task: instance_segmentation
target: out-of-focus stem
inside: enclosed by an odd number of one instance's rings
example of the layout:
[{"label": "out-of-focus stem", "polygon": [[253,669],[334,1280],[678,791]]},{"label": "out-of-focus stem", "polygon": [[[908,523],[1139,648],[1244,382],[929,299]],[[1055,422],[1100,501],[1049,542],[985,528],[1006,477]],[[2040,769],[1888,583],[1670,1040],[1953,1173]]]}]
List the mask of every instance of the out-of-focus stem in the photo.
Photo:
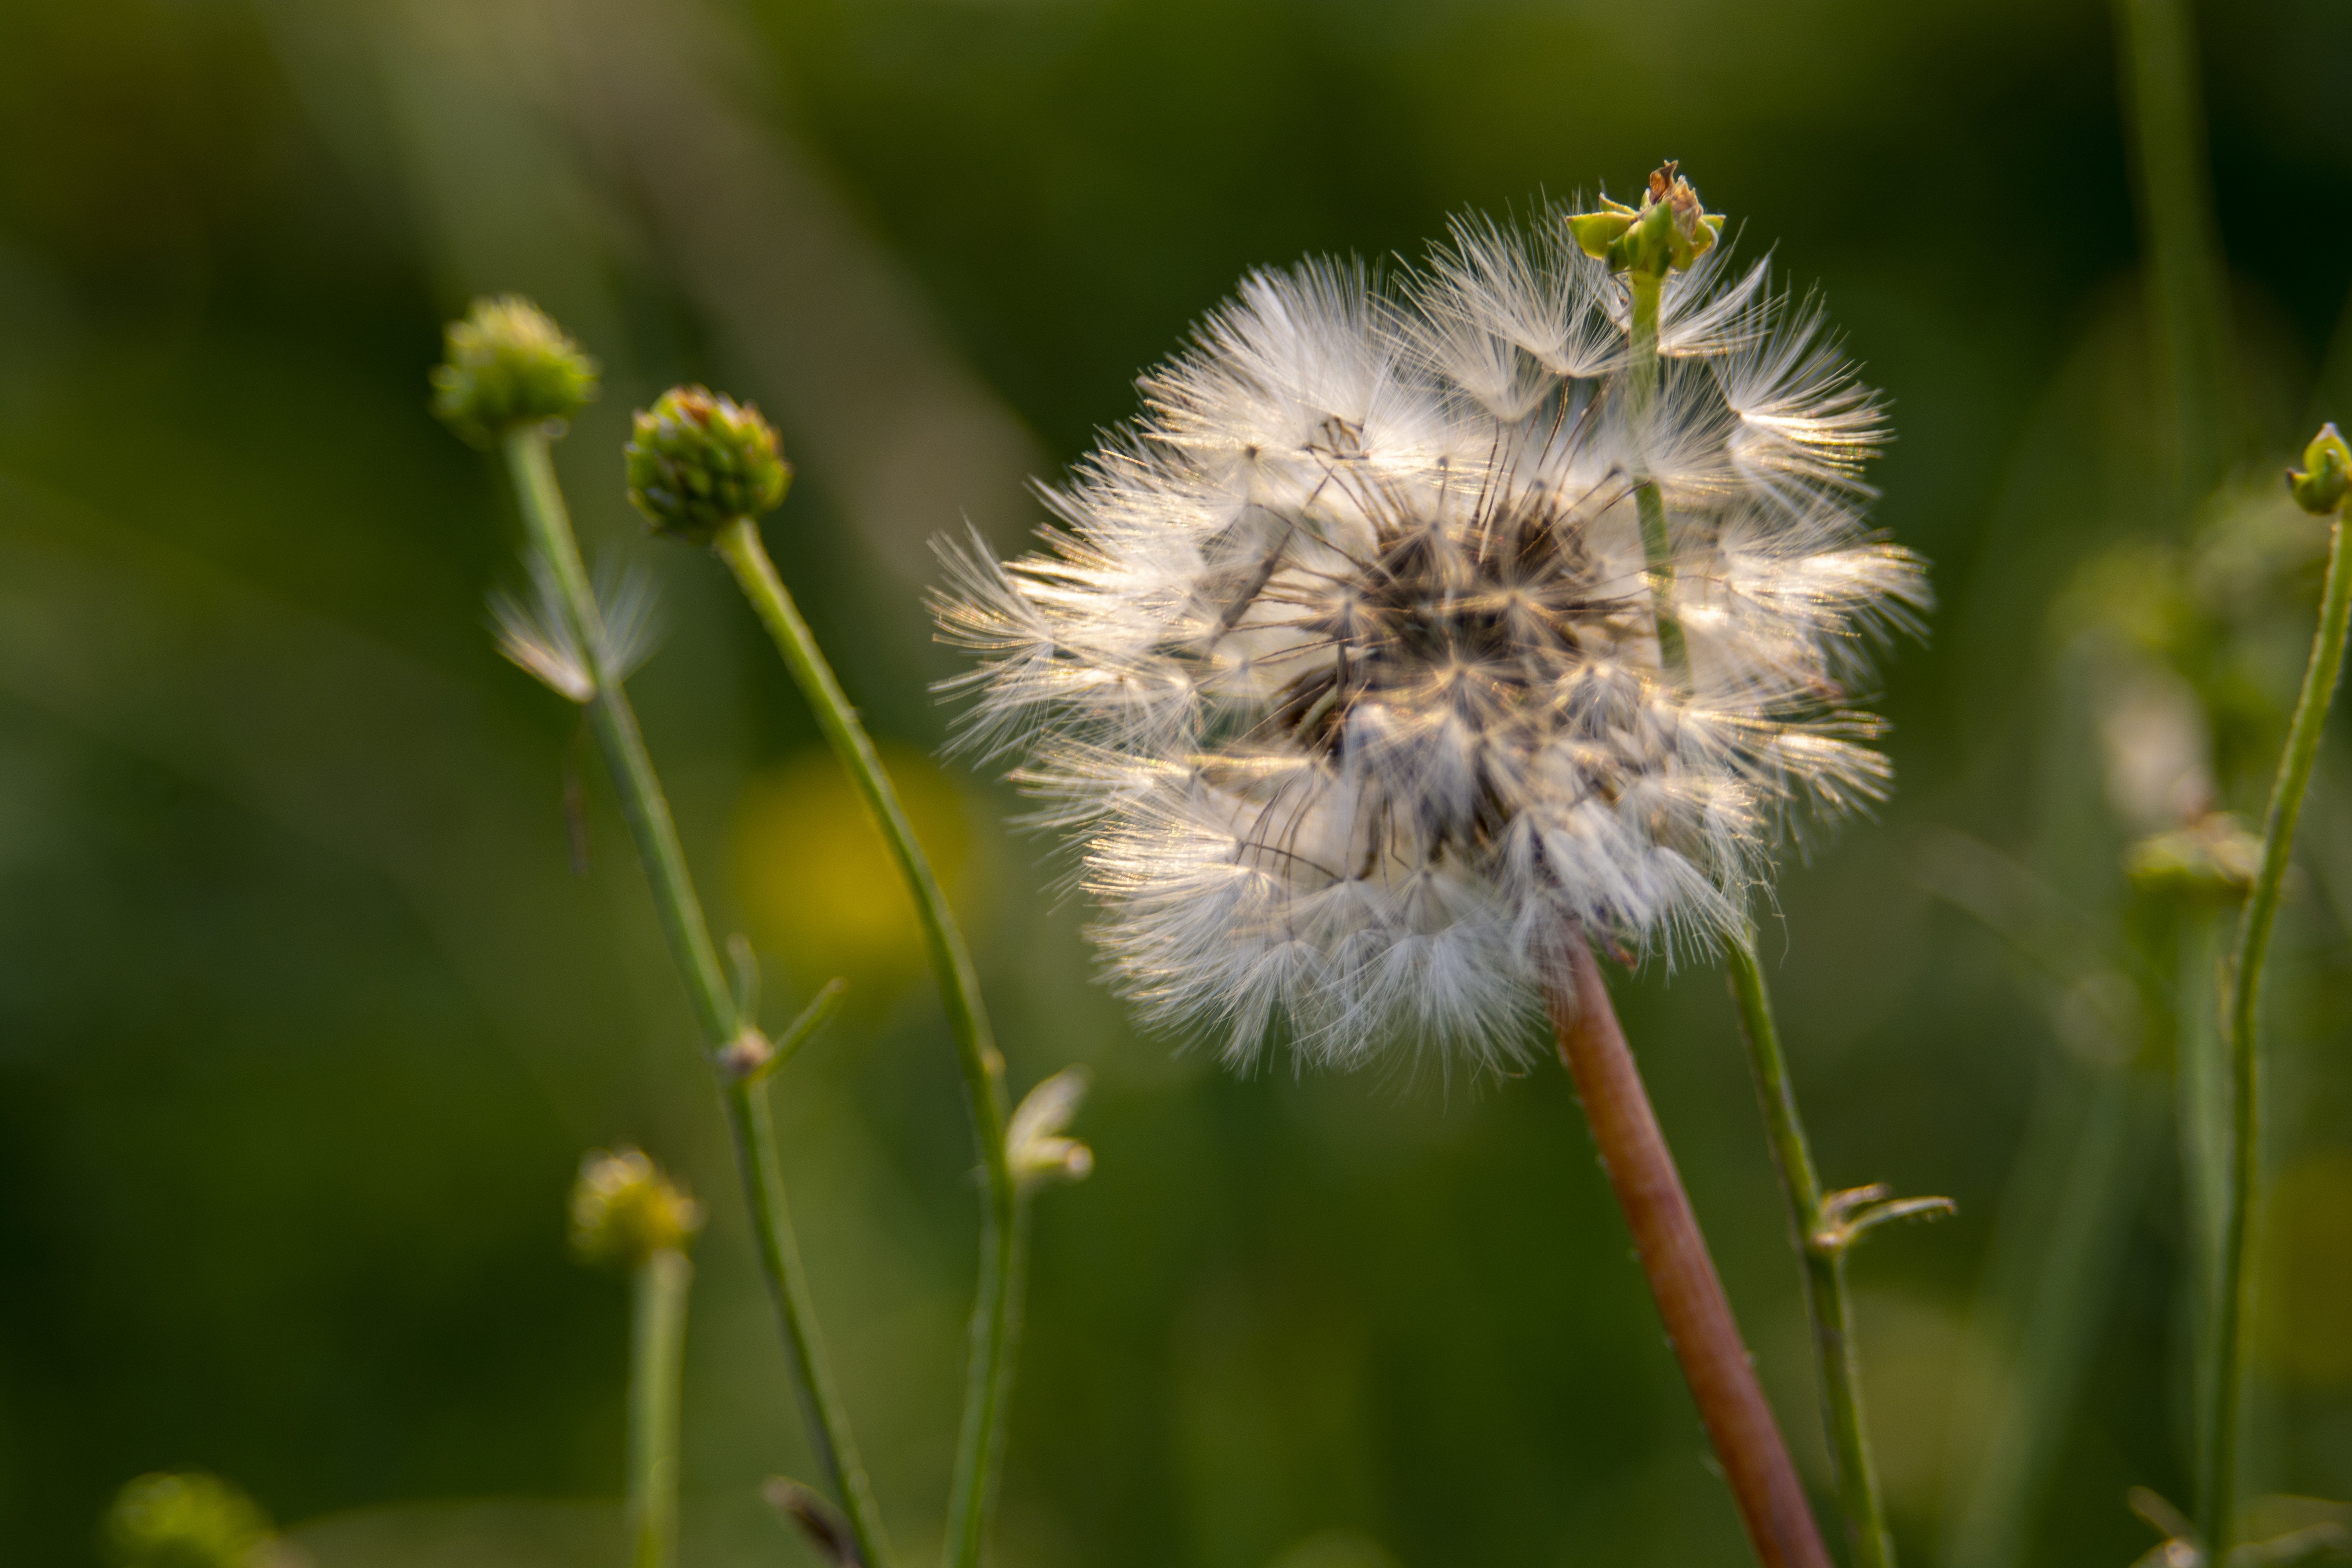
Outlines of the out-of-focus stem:
[{"label": "out-of-focus stem", "polygon": [[635,1271],[629,1407],[627,1508],[635,1568],[672,1568],[677,1557],[677,1437],[682,1356],[691,1265],[682,1251],[667,1247],[656,1250]]},{"label": "out-of-focus stem", "polygon": [[754,521],[744,517],[721,529],[714,543],[772,638],[837,757],[853,779],[913,896],[955,1042],[985,1176],[981,1273],[971,1327],[970,1375],[951,1489],[946,1561],[954,1568],[977,1568],[988,1530],[1016,1348],[1025,1236],[1022,1199],[1006,1145],[1008,1109],[1003,1058],[995,1047],[970,956],[936,877],[864,729],[767,553]]},{"label": "out-of-focus stem", "polygon": [[728,1083],[725,1093],[730,1123],[743,1166],[743,1177],[763,1274],[768,1279],[796,1374],[796,1386],[811,1443],[825,1474],[844,1500],[844,1509],[867,1568],[887,1568],[892,1561],[870,1482],[864,1469],[823,1342],[783,1189],[764,1083],[745,1080]]},{"label": "out-of-focus stem", "polygon": [[2210,1469],[2217,1381],[2215,1323],[2221,1275],[2221,1247],[2228,1205],[2231,1101],[2228,1054],[2214,984],[2219,966],[2221,917],[2202,908],[2180,911],[2176,921],[2166,974],[2177,1000],[2172,1009],[2176,1119],[2181,1164],[2188,1265],[2184,1271],[2190,1362],[2194,1475],[2201,1479]]},{"label": "out-of-focus stem", "polygon": [[892,1560],[872,1491],[837,1395],[801,1270],[764,1101],[743,1076],[757,1060],[733,1061],[735,1048],[750,1041],[766,1052],[748,1020],[739,1019],[660,784],[623,686],[606,665],[604,627],[552,468],[547,436],[528,427],[508,435],[503,446],[531,542],[550,569],[595,687],[589,711],[706,1045],[726,1093],[737,1155],[767,1280],[789,1346],[791,1365],[812,1439],[857,1535],[867,1568],[887,1568]]},{"label": "out-of-focus stem", "polygon": [[2250,1307],[2252,1215],[2260,1171],[2260,1057],[2257,1026],[2263,972],[2303,801],[2308,787],[2328,709],[2341,672],[2347,623],[2352,623],[2352,572],[2345,559],[2341,513],[2331,520],[2330,552],[2319,624],[2266,814],[2261,861],[2242,920],[2230,995],[2230,1062],[2232,1134],[2215,1305],[2213,1426],[2200,1524],[2210,1562],[2222,1563],[2235,1538],[2237,1475]]},{"label": "out-of-focus stem", "polygon": [[1765,981],[1752,946],[1742,941],[1727,947],[1727,963],[1763,1108],[1769,1139],[1790,1208],[1798,1247],[1804,1261],[1817,1369],[1836,1466],[1840,1497],[1856,1568],[1893,1568],[1895,1561],[1867,1432],[1861,1384],[1861,1364],[1845,1270],[1846,1246],[1825,1222],[1822,1190],[1801,1121]]},{"label": "out-of-focus stem", "polygon": [[1828,1568],[1829,1562],[1802,1488],[1752,1364],[1592,956],[1580,933],[1564,944],[1569,983],[1548,999],[1561,1056],[1575,1082],[1606,1172],[1621,1205],[1665,1328],[1757,1554],[1764,1568]]},{"label": "out-of-focus stem", "polygon": [[[1659,487],[1648,473],[1645,465],[1636,476],[1635,498],[1647,568],[1652,579],[1661,665],[1671,680],[1687,675],[1688,662],[1683,627],[1670,612],[1675,574],[1667,521]],[[1664,279],[1638,267],[1627,274],[1631,300],[1628,381],[1628,419],[1636,433],[1637,448],[1655,413],[1660,380],[1658,342]]]},{"label": "out-of-focus stem", "polygon": [[2149,312],[2167,411],[2167,431],[2181,501],[2194,499],[2217,479],[2237,444],[2228,305],[2210,204],[2193,24],[2187,0],[2115,0],[2145,240],[2149,257]]},{"label": "out-of-focus stem", "polygon": [[[2055,1190],[2012,1191],[2000,1218],[1995,1246],[2015,1247],[2010,1260],[2021,1297],[2012,1375],[2000,1381],[1979,1450],[1981,1457],[1959,1505],[1944,1561],[1952,1568],[2016,1568],[2058,1448],[2064,1439],[2137,1194],[2160,1106],[2129,1067],[2111,1066],[2097,1069],[2081,1121],[2051,1119],[2045,1130]],[[2012,1235],[2024,1208],[2052,1196],[2056,1205],[2038,1247],[2020,1247]],[[2028,1176],[2042,1174],[2041,1162],[2025,1162]]]}]

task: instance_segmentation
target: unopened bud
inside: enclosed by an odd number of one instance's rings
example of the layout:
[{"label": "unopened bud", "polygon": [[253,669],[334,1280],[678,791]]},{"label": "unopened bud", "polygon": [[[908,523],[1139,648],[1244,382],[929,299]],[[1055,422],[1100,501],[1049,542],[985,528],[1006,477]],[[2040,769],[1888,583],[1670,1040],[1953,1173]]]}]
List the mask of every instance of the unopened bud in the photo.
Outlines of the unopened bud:
[{"label": "unopened bud", "polygon": [[1677,162],[1671,161],[1651,174],[1642,206],[1638,209],[1604,198],[1600,211],[1568,217],[1571,236],[1584,254],[1608,263],[1612,272],[1638,271],[1660,278],[1670,270],[1685,270],[1716,244],[1725,221],[1722,216],[1706,213],[1693,186],[1679,174]]},{"label": "unopened bud", "polygon": [[476,300],[467,320],[449,323],[446,331],[446,361],[431,372],[434,412],[464,439],[487,447],[514,429],[567,422],[598,394],[598,365],[554,321],[529,300],[511,295]]},{"label": "unopened bud", "polygon": [[777,433],[753,405],[740,405],[700,387],[679,387],[664,394],[650,410],[638,412],[625,454],[628,497],[656,530],[690,542],[705,543],[729,523],[773,510],[784,498],[793,468],[782,455]]},{"label": "unopened bud", "polygon": [[100,1532],[107,1558],[117,1568],[260,1568],[276,1557],[270,1521],[258,1506],[235,1487],[206,1473],[148,1474],[125,1484],[108,1511]]},{"label": "unopened bud", "polygon": [[625,1147],[612,1151],[594,1151],[584,1158],[571,1198],[572,1242],[575,1253],[587,1262],[635,1268],[660,1252],[683,1252],[703,1222],[702,1208],[638,1149]]},{"label": "unopened bud", "polygon": [[1009,1160],[1017,1183],[1025,1190],[1052,1182],[1078,1182],[1091,1174],[1094,1163],[1093,1152],[1082,1142],[1061,1135],[1083,1100],[1088,1079],[1083,1068],[1071,1068],[1051,1077],[1035,1086],[1015,1110],[1008,1126],[1006,1143]]},{"label": "unopened bud", "polygon": [[2125,854],[2125,869],[2134,889],[2144,895],[2201,901],[2232,902],[2243,899],[2251,890],[2258,871],[2262,847],[2261,837],[2244,829],[2233,814],[2214,812],[2184,827],[2137,840]]},{"label": "unopened bud", "polygon": [[762,1488],[763,1496],[772,1509],[793,1524],[821,1560],[835,1568],[863,1568],[863,1561],[854,1531],[844,1515],[821,1492],[782,1476],[771,1478]]},{"label": "unopened bud", "polygon": [[2333,515],[2343,504],[2348,490],[2352,490],[2352,453],[2332,422],[2325,425],[2305,449],[2302,470],[2289,469],[2285,478],[2294,500],[2303,510],[2316,516]]}]

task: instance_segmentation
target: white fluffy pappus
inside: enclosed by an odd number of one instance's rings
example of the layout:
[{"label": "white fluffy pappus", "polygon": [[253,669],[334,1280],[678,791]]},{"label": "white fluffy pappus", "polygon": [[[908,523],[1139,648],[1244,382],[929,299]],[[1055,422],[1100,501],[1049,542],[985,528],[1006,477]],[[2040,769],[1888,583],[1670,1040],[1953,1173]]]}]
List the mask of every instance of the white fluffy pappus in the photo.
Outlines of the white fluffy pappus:
[{"label": "white fluffy pappus", "polygon": [[[982,657],[951,688],[971,696],[963,743],[1024,758],[1014,777],[1043,802],[1034,820],[1076,837],[1111,976],[1156,1025],[1219,1032],[1227,1061],[1244,1067],[1285,1035],[1303,1063],[1342,1067],[1425,1053],[1500,1066],[1519,1052],[1569,941],[1607,940],[1671,958],[1739,931],[1795,805],[1832,817],[1884,796],[1890,773],[1850,695],[1889,627],[1913,628],[1930,600],[1920,560],[1867,532],[1860,468],[1885,438],[1881,406],[1830,339],[1819,307],[1771,293],[1764,264],[1727,276],[1720,246],[1665,284],[1658,394],[1645,413],[1631,407],[1626,289],[1569,240],[1564,209],[1545,207],[1524,230],[1465,217],[1420,269],[1391,279],[1331,261],[1253,275],[1178,356],[1141,379],[1146,412],[1043,496],[1057,518],[1042,552],[1002,563],[979,542],[942,549],[950,580],[933,603],[944,636]],[[1664,503],[1669,558],[1646,557],[1635,492],[1651,482]],[[1680,626],[1684,658],[1662,661],[1661,617]]]}]

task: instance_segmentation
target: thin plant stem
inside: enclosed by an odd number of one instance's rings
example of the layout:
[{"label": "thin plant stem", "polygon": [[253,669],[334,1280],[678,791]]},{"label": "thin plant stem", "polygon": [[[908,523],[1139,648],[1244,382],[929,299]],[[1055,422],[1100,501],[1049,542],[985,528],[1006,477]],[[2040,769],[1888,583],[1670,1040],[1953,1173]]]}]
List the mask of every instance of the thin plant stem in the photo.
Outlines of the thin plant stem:
[{"label": "thin plant stem", "polygon": [[1865,1420],[1859,1351],[1845,1268],[1847,1247],[1824,1208],[1823,1193],[1801,1120],[1764,977],[1751,942],[1729,943],[1727,963],[1774,1152],[1804,1264],[1817,1370],[1836,1468],[1840,1497],[1856,1568],[1894,1568],[1895,1554],[1887,1525]]},{"label": "thin plant stem", "polygon": [[1591,953],[1579,933],[1564,943],[1569,984],[1554,989],[1548,1000],[1561,1057],[1572,1078],[1675,1352],[1759,1559],[1765,1568],[1827,1568],[1830,1563],[1802,1487],[1763,1392]]},{"label": "thin plant stem", "polygon": [[2252,1216],[2260,1170],[2260,1058],[2257,1025],[2263,966],[2279,907],[2296,824],[2315,764],[2326,717],[2342,669],[2347,623],[2352,623],[2352,567],[2345,561],[2341,512],[2331,520],[2330,550],[2319,624],[2268,807],[2259,868],[2242,915],[2230,993],[2229,1064],[2231,1090],[2231,1142],[2220,1252],[2221,1277],[2215,1300],[2213,1436],[2209,1450],[2200,1529],[2212,1563],[2222,1563],[2235,1538],[2237,1482],[2250,1310]]},{"label": "thin plant stem", "polygon": [[2028,1153],[1999,1215],[1995,1238],[1997,1288],[1983,1292],[1979,1311],[2006,1294],[2013,1298],[2012,1376],[1999,1380],[1978,1447],[1979,1459],[1956,1510],[1943,1560],[1948,1568],[2016,1568],[2067,1433],[2128,1233],[2131,1214],[2153,1149],[2162,1107],[2152,1087],[2125,1065],[2095,1068],[2082,1113],[2060,1108],[2057,1080],[2045,1088]]},{"label": "thin plant stem", "polygon": [[[812,1443],[848,1516],[867,1568],[888,1568],[893,1561],[877,1505],[834,1382],[803,1274],[785,1201],[773,1135],[762,1093],[745,1076],[766,1052],[751,1021],[740,1018],[694,889],[671,815],[623,685],[607,666],[603,622],[551,465],[548,437],[541,429],[525,428],[508,435],[503,445],[530,541],[550,570],[595,688],[587,706],[710,1058],[719,1077],[764,1274],[791,1352],[789,1360]],[[747,1042],[759,1049],[738,1058]]]},{"label": "thin plant stem", "polygon": [[[1671,542],[1662,493],[1645,468],[1636,478],[1635,498],[1647,567],[1652,577],[1655,624],[1662,666],[1671,679],[1679,679],[1689,671],[1684,628],[1669,611],[1674,582]],[[1637,433],[1645,430],[1656,405],[1660,379],[1658,341],[1664,279],[1640,268],[1630,272],[1631,312],[1628,418]]]},{"label": "thin plant stem", "polygon": [[2149,310],[2179,498],[2188,501],[2217,479],[2237,446],[2228,311],[2206,170],[2207,155],[2193,25],[2188,0],[2115,0],[2143,233],[2149,256]]},{"label": "thin plant stem", "polygon": [[845,1513],[867,1568],[885,1568],[892,1562],[875,1497],[859,1457],[822,1340],[782,1181],[769,1105],[763,1083],[747,1079],[728,1083],[725,1096],[730,1125],[738,1149],[747,1156],[745,1183],[762,1271],[770,1282],[798,1377],[796,1385],[810,1441],[827,1477],[843,1498]]},{"label": "thin plant stem", "polygon": [[985,1180],[980,1279],[971,1324],[970,1371],[951,1486],[946,1561],[953,1568],[977,1568],[988,1532],[1018,1337],[1026,1228],[1022,1198],[1006,1144],[1008,1110],[1004,1065],[993,1040],[971,958],[938,880],[866,731],[777,572],[752,520],[741,517],[721,530],[713,542],[772,638],[830,744],[861,795],[912,894],[956,1045]]},{"label": "thin plant stem", "polygon": [[633,1568],[672,1568],[676,1562],[678,1469],[678,1426],[683,1347],[691,1265],[682,1251],[666,1247],[653,1252],[635,1270],[629,1404],[627,1511],[634,1551]]},{"label": "thin plant stem", "polygon": [[2215,983],[2221,942],[2221,917],[2210,910],[2181,911],[2175,923],[2168,968],[2177,1001],[2173,1010],[2175,1101],[2186,1222],[2184,1284],[2188,1336],[2190,1346],[2193,1475],[2202,1478],[2211,1467],[2207,1447],[2215,1437],[2216,1344],[2213,1338],[2221,1272],[2220,1250],[2228,1205],[2231,1103],[2227,1044],[2222,1033]]}]

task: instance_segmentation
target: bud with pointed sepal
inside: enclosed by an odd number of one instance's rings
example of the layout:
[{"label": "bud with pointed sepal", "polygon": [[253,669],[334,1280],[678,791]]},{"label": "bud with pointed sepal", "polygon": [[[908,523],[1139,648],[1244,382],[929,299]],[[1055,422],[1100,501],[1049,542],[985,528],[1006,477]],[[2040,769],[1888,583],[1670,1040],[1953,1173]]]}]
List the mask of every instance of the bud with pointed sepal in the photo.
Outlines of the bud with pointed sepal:
[{"label": "bud with pointed sepal", "polygon": [[1093,1170],[1094,1153],[1083,1142],[1061,1135],[1084,1099],[1088,1076],[1083,1068],[1070,1068],[1042,1081],[1025,1096],[1010,1119],[1006,1138],[1007,1153],[1017,1182],[1024,1191],[1052,1182],[1074,1183],[1084,1180]]},{"label": "bud with pointed sepal", "polygon": [[2343,504],[2348,490],[2352,490],[2352,453],[2332,422],[2324,426],[2305,448],[2302,469],[2289,469],[2285,478],[2294,500],[2306,512],[2320,516],[2333,515]]},{"label": "bud with pointed sepal", "polygon": [[1679,174],[1677,162],[1670,161],[1651,174],[1643,205],[1638,209],[1603,198],[1601,211],[1569,217],[1571,237],[1586,255],[1608,263],[1613,272],[1636,271],[1661,278],[1671,270],[1685,270],[1717,242],[1725,219],[1705,212],[1694,187]]}]

